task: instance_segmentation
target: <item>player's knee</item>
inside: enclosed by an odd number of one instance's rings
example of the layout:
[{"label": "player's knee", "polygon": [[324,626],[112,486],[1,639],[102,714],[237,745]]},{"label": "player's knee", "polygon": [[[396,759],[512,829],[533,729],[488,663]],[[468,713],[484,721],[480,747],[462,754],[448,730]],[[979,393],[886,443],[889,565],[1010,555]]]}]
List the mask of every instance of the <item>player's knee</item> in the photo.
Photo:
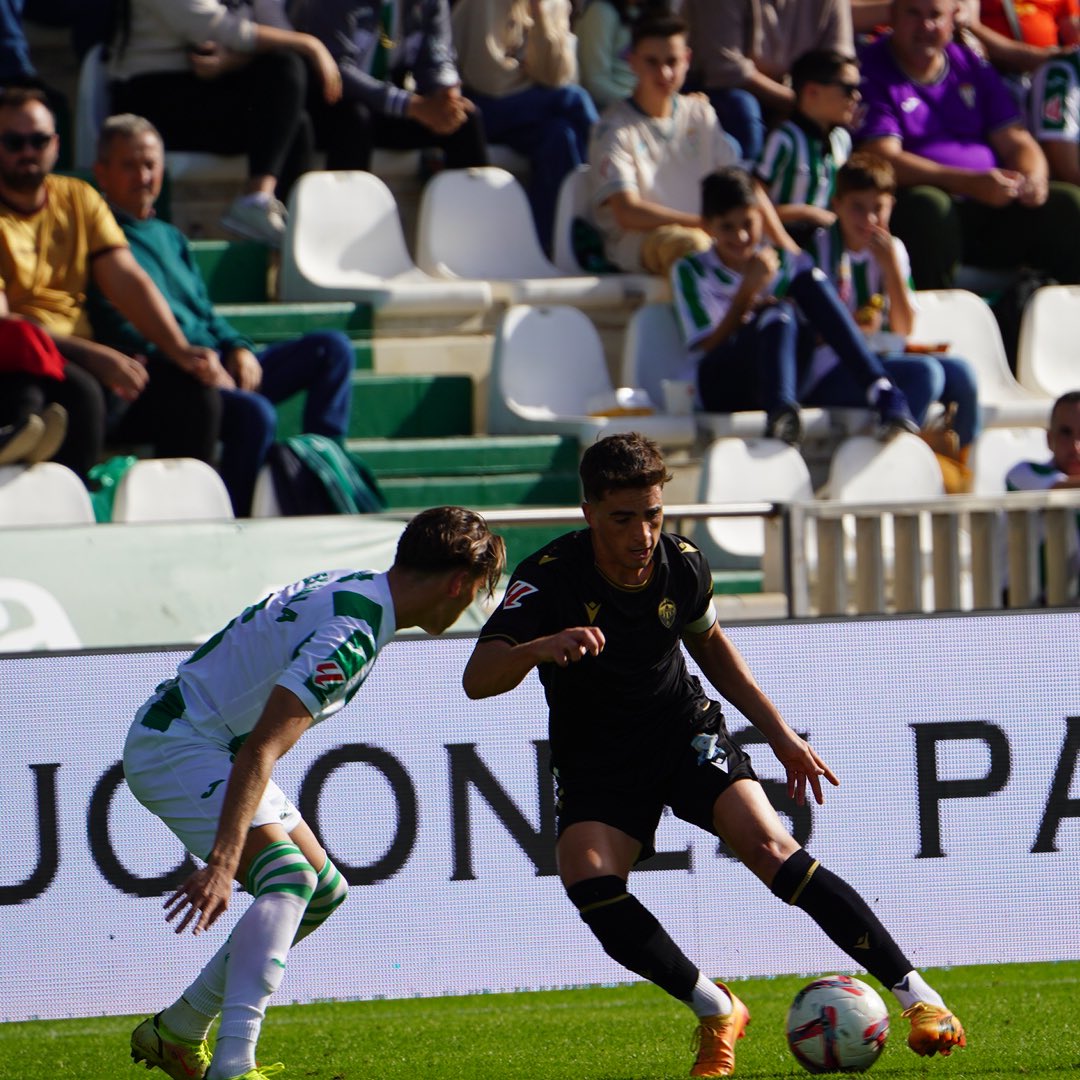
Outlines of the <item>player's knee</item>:
[{"label": "player's knee", "polygon": [[631,966],[627,961],[635,955],[642,942],[648,941],[661,926],[656,918],[627,891],[625,880],[613,875],[584,879],[567,888],[567,895],[578,910],[580,916],[596,937],[606,953],[618,962]]},{"label": "player's knee", "polygon": [[299,941],[313,932],[327,920],[344,902],[348,893],[348,885],[344,877],[328,857],[318,876],[316,887],[301,920],[294,943]]},{"label": "player's knee", "polygon": [[247,876],[247,888],[255,898],[270,893],[280,893],[298,897],[306,904],[311,900],[318,884],[319,876],[297,846],[288,840],[267,845],[253,860]]},{"label": "player's knee", "polygon": [[785,902],[792,905],[796,904],[804,889],[819,866],[819,862],[800,847],[786,859],[772,877],[769,887],[773,894]]}]

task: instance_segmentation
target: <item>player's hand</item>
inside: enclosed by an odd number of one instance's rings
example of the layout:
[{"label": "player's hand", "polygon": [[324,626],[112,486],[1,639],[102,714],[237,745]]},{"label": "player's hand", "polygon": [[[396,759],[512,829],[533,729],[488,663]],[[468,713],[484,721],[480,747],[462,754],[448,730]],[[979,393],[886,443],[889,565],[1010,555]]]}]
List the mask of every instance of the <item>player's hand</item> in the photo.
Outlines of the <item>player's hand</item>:
[{"label": "player's hand", "polygon": [[839,786],[839,780],[808,743],[792,731],[783,743],[773,745],[772,749],[786,772],[788,797],[795,799],[798,806],[806,803],[806,787],[808,782],[818,805],[823,804],[824,800],[821,784],[822,776],[834,786]]},{"label": "player's hand", "polygon": [[179,917],[175,932],[180,935],[194,920],[193,934],[197,935],[210,928],[220,915],[227,909],[233,888],[233,876],[225,869],[219,866],[208,865],[192,873],[163,906],[167,909],[166,921],[170,922]]},{"label": "player's hand", "polygon": [[540,640],[534,643],[538,650],[537,663],[550,662],[562,667],[579,661],[587,655],[595,657],[601,652],[605,644],[605,637],[598,627],[574,627]]}]

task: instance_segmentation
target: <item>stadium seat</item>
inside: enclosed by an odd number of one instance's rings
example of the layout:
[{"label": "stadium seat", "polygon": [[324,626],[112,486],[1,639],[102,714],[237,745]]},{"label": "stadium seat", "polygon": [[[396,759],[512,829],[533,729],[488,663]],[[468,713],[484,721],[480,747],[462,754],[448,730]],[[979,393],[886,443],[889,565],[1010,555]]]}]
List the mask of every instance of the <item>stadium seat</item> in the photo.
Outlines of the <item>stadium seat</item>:
[{"label": "stadium seat", "polygon": [[[766,501],[786,503],[813,499],[813,488],[807,464],[798,450],[778,440],[721,438],[709,446],[703,458],[698,493],[698,502],[716,504]],[[706,556],[712,569],[735,569],[764,567],[767,589],[779,587],[780,552],[779,520],[768,521],[758,517],[698,519],[691,534],[693,541]]]},{"label": "stadium seat", "polygon": [[1017,376],[1021,384],[1033,392],[1055,399],[1062,394],[1080,388],[1080,365],[1077,361],[1077,345],[1080,338],[1080,286],[1070,285],[1042,286],[1032,294],[1022,315],[1017,352]]},{"label": "stadium seat", "polygon": [[974,369],[978,383],[978,393],[985,427],[1042,426],[1047,422],[1051,402],[1046,393],[1036,393],[1020,385],[1011,372],[997,322],[987,303],[976,294],[959,289],[917,292],[915,327],[911,340],[923,344],[943,344],[949,353],[967,360]]},{"label": "stadium seat", "polygon": [[1025,427],[1021,428],[988,428],[978,434],[972,444],[969,460],[973,475],[972,493],[979,495],[996,495],[1006,492],[1006,475],[1012,466],[1023,460],[1045,461],[1049,459],[1046,429],[1041,427]]},{"label": "stadium seat", "polygon": [[408,252],[395,198],[385,183],[373,174],[360,171],[314,172],[303,174],[290,193],[288,224],[283,248],[279,290],[282,301],[348,300],[371,304],[380,312],[451,313],[481,313],[492,306],[491,288],[485,281],[437,280],[417,267]]},{"label": "stadium seat", "polygon": [[417,264],[427,273],[442,279],[477,279],[490,281],[496,299],[511,303],[544,305],[564,304],[605,306],[665,298],[671,294],[666,280],[648,275],[585,275],[579,270],[566,274],[546,257],[537,238],[526,193],[515,177],[501,168],[486,167],[463,170],[447,170],[434,176],[422,191],[417,228]]},{"label": "stadium seat", "polygon": [[598,329],[582,311],[570,306],[533,307],[515,304],[503,314],[496,331],[489,382],[488,426],[490,434],[521,434],[554,433],[574,435],[584,447],[598,436],[636,429],[667,447],[692,445],[695,436],[693,417],[661,414],[589,416],[591,402],[614,396]]},{"label": "stadium seat", "polygon": [[[620,378],[625,385],[643,387],[657,404],[664,401],[662,383],[664,379],[678,378],[683,374],[685,350],[671,303],[648,303],[637,309],[628,321],[623,342]],[[695,413],[697,429],[709,440],[730,437],[751,439],[761,437],[765,429],[766,417],[763,411],[748,410],[734,413]],[[862,410],[833,410],[837,417],[831,418],[829,410],[807,407],[801,413],[804,431],[808,436],[828,436],[835,420],[842,423],[845,432],[869,421],[869,413]]]},{"label": "stadium seat", "polygon": [[281,510],[276,491],[270,466],[263,466],[259,471],[253,493],[251,511],[251,518],[281,517]]},{"label": "stadium seat", "polygon": [[116,487],[112,517],[113,522],[148,522],[194,520],[231,520],[234,516],[230,499],[224,483],[216,471],[206,463],[193,458],[141,459],[124,473]]},{"label": "stadium seat", "polygon": [[46,526],[70,524],[94,524],[95,517],[89,493],[77,475],[66,467],[54,462],[43,462],[32,466],[12,465],[0,467],[0,529],[12,526]]},{"label": "stadium seat", "polygon": [[850,502],[894,502],[901,499],[916,499],[933,497],[945,494],[943,477],[935,455],[923,440],[913,435],[901,434],[885,442],[866,436],[854,436],[841,441],[830,462],[826,491],[829,499]]}]

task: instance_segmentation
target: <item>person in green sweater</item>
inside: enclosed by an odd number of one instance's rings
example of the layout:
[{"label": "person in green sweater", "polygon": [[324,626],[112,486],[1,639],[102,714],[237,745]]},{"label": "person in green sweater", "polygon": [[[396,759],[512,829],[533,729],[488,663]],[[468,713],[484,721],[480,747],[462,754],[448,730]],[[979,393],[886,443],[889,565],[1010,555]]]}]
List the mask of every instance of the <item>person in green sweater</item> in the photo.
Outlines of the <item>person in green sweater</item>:
[{"label": "person in green sweater", "polygon": [[[108,117],[101,130],[94,173],[98,185],[123,231],[135,258],[167,300],[188,341],[215,351],[234,386],[222,388],[221,452],[218,466],[238,517],[249,515],[256,477],[276,436],[275,404],[306,390],[303,431],[343,440],[348,430],[354,353],[347,337],[336,331],[319,331],[267,346],[256,353],[253,344],[216,313],[186,238],[177,228],[155,217],[154,206],[161,191],[164,169],[164,146],[159,132],[148,120],[129,113]],[[89,311],[96,339],[130,355],[153,355],[153,347],[98,291],[89,296]]]}]

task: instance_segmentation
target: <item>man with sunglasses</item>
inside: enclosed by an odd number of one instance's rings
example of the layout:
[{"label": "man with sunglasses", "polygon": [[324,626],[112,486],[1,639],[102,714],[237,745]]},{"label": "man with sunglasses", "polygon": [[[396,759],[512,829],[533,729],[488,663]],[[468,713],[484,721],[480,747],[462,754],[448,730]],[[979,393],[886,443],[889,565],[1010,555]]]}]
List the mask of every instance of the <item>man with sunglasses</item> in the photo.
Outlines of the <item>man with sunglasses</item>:
[{"label": "man with sunglasses", "polygon": [[[220,411],[217,386],[233,384],[212,350],[190,345],[161,294],[132,257],[126,240],[103,199],[84,181],[51,173],[59,155],[55,119],[41,90],[9,87],[0,92],[0,317],[22,317],[38,325],[50,336],[67,361],[63,379],[40,380],[29,388],[22,373],[0,375],[0,398],[5,412],[26,407],[25,392],[34,391],[39,409],[47,402],[59,404],[68,414],[67,436],[54,458],[86,478],[89,468],[101,457],[106,436],[122,441],[151,442],[160,456],[194,456],[210,461],[216,445]],[[163,354],[156,364],[95,343],[85,307],[86,294],[94,283]],[[19,417],[0,415],[0,425]]]},{"label": "man with sunglasses", "polygon": [[785,227],[798,242],[805,243],[816,228],[828,228],[836,218],[829,208],[837,171],[851,154],[850,128],[854,122],[860,99],[860,72],[854,57],[830,50],[812,50],[798,58],[792,68],[791,77],[796,96],[796,107],[791,117],[769,133],[755,174],[765,187]]}]

